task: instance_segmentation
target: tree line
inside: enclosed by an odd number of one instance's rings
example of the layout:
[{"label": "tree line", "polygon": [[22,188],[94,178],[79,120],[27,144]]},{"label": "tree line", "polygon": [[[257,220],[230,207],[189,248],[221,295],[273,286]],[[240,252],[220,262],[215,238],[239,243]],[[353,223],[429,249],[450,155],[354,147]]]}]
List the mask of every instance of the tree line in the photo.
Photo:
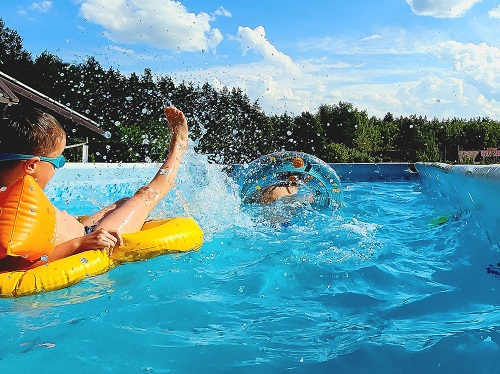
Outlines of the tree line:
[{"label": "tree line", "polygon": [[[253,101],[239,88],[227,88],[217,89],[206,83],[202,85],[184,81],[179,83],[167,76],[154,77],[150,69],[145,69],[142,74],[131,73],[129,77],[114,68],[104,69],[93,56],[78,64],[65,62],[57,56],[46,51],[35,57],[23,48],[22,39],[16,31],[8,28],[0,17],[0,70],[16,79],[94,120],[113,135],[110,139],[84,134],[76,128],[68,132],[69,145],[89,139],[91,161],[100,162],[126,162],[161,161],[168,148],[169,132],[162,114],[163,105],[171,103],[186,113],[197,152],[208,154],[212,161],[223,164],[248,162],[262,155],[281,150],[296,150],[312,154],[328,162],[383,162],[398,161],[407,162],[426,161],[457,162],[459,150],[477,150],[500,147],[500,122],[487,117],[439,119],[416,115],[395,117],[389,112],[382,118],[368,115],[367,111],[358,109],[348,102],[320,105],[316,112],[303,112],[299,115],[284,113],[280,115],[266,115],[257,101]],[[69,159],[78,160],[76,153]]]}]

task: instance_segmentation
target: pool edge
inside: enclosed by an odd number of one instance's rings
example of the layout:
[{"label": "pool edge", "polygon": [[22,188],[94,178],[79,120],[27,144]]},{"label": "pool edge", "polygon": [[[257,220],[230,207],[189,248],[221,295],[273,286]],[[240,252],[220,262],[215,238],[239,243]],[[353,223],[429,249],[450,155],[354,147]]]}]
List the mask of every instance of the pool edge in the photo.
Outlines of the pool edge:
[{"label": "pool edge", "polygon": [[470,213],[476,218],[480,226],[484,228],[491,243],[500,249],[500,215],[500,199],[498,195],[500,191],[500,164],[486,165],[453,165],[442,163],[428,163],[420,162],[415,164],[424,191],[436,193],[450,201],[460,213]]}]

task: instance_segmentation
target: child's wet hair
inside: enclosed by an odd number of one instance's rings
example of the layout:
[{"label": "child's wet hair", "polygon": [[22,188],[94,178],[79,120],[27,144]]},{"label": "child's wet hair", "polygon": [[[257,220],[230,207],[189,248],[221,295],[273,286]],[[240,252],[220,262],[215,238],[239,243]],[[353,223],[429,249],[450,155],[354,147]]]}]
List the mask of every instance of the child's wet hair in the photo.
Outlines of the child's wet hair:
[{"label": "child's wet hair", "polygon": [[51,115],[37,108],[29,107],[23,107],[19,104],[10,108],[6,111],[6,115],[0,118],[0,152],[24,154],[30,154],[42,156],[47,156],[55,150],[61,140],[65,138],[66,134],[64,130],[57,120]]}]

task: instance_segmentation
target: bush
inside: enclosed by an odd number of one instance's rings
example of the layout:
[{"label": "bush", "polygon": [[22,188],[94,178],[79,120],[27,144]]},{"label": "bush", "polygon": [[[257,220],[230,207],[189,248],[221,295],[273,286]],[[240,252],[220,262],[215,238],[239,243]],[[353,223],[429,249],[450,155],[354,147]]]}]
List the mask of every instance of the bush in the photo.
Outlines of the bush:
[{"label": "bush", "polygon": [[375,158],[365,152],[360,151],[356,149],[350,148],[342,144],[336,143],[331,143],[325,146],[325,161],[329,163],[352,163],[371,162],[375,162]]}]

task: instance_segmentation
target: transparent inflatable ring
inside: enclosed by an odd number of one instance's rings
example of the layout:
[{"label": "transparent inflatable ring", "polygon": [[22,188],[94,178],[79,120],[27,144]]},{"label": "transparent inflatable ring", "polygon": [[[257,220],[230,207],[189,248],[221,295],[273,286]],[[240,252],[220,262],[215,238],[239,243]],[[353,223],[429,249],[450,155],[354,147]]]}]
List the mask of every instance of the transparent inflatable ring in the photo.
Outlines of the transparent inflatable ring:
[{"label": "transparent inflatable ring", "polygon": [[312,194],[314,204],[318,204],[328,208],[335,209],[342,205],[342,191],[340,179],[334,169],[325,162],[316,157],[306,153],[293,151],[282,151],[263,156],[251,162],[244,170],[239,182],[241,188],[240,193],[243,203],[247,204],[256,203],[262,191],[271,186],[285,182],[298,182],[300,186],[305,188],[305,191]]}]

